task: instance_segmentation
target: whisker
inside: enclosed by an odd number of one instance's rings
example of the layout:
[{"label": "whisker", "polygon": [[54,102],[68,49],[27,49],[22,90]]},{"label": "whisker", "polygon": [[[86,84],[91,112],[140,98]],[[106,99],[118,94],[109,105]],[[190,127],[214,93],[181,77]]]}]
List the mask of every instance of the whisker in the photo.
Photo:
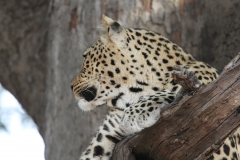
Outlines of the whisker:
[{"label": "whisker", "polygon": [[90,47],[87,42],[82,33],[80,32],[79,32],[81,35],[85,43],[88,48]]},{"label": "whisker", "polygon": [[85,45],[78,40],[74,38],[69,36],[70,35],[65,34],[62,32],[59,33],[64,36],[64,37],[69,39],[74,42],[76,42],[76,43],[81,45],[86,48],[87,48],[89,47]]},{"label": "whisker", "polygon": [[92,110],[90,110],[89,113],[92,119],[93,119],[92,112]]},{"label": "whisker", "polygon": [[95,28],[100,31],[104,31],[105,28],[103,24],[99,25]]},{"label": "whisker", "polygon": [[93,95],[94,95],[90,90],[86,89],[85,90],[89,92]]}]

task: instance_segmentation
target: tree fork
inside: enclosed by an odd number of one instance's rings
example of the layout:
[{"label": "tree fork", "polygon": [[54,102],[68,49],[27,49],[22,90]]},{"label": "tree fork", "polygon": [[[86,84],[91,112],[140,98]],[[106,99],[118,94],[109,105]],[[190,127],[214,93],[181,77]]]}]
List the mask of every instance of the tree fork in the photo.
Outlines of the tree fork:
[{"label": "tree fork", "polygon": [[240,77],[240,52],[225,68],[224,70],[217,80],[205,86],[203,86],[192,96],[185,96],[178,104],[174,104],[167,109],[162,113],[162,117],[155,125],[129,137],[117,144],[114,151],[112,159],[115,160],[137,160],[146,159],[157,160],[162,159],[166,160],[170,159],[179,160],[205,159],[220,147],[224,140],[240,126]]}]

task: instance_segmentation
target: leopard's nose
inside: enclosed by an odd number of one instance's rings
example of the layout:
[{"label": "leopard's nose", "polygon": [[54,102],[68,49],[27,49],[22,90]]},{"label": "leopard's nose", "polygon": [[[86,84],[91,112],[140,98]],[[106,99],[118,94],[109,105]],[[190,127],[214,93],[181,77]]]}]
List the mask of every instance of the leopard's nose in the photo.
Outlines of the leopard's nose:
[{"label": "leopard's nose", "polygon": [[88,102],[93,100],[96,96],[97,90],[96,88],[92,86],[92,87],[87,88],[79,93],[79,96],[83,97],[87,102],[88,100]]}]

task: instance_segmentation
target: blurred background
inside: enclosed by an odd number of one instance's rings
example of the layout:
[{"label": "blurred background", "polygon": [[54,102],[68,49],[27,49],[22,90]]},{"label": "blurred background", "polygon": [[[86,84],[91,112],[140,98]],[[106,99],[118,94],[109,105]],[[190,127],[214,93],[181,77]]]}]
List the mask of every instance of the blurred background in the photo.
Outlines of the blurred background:
[{"label": "blurred background", "polygon": [[70,83],[79,70],[82,63],[82,54],[86,48],[96,41],[101,32],[100,18],[103,13],[117,21],[125,27],[145,28],[162,34],[191,54],[197,59],[205,62],[215,67],[221,72],[222,68],[240,51],[240,0],[220,0],[216,1],[202,0],[104,0],[94,0],[88,1],[79,0],[0,0],[0,82],[6,90],[1,89],[0,102],[0,160],[11,160],[11,158],[20,159],[21,154],[24,160],[29,159],[62,160],[69,160],[78,159],[79,155],[86,147],[95,133],[107,110],[106,106],[93,111],[85,113],[78,108],[70,87]]},{"label": "blurred background", "polygon": [[36,125],[33,121],[28,115],[22,108],[22,107],[11,93],[4,89],[0,83],[0,160],[17,160],[15,159],[23,160],[44,160],[44,143],[42,138],[39,133]]}]

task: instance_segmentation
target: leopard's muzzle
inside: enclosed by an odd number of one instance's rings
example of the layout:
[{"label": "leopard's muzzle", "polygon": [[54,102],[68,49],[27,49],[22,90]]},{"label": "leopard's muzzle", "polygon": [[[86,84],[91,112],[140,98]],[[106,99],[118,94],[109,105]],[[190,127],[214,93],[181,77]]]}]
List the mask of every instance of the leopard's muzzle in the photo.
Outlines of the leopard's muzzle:
[{"label": "leopard's muzzle", "polygon": [[97,89],[93,86],[88,88],[87,88],[80,92],[79,95],[79,96],[84,98],[85,100],[89,102],[90,101],[91,101],[96,97]]}]

